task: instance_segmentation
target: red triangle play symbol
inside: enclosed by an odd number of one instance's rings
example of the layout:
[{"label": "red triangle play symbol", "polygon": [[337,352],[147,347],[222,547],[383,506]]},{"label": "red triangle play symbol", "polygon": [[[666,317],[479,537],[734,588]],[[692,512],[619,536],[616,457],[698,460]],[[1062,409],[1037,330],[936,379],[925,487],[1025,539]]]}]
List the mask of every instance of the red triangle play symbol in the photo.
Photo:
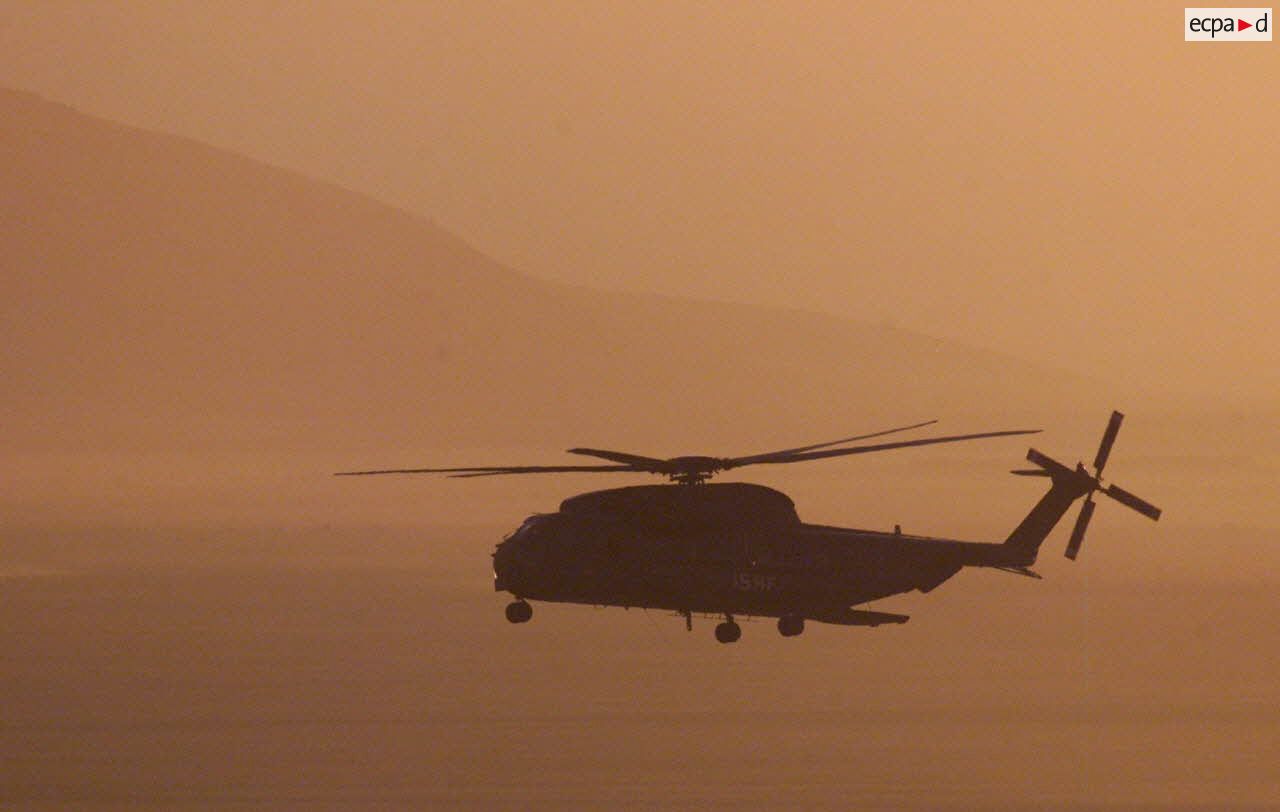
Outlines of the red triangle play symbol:
[{"label": "red triangle play symbol", "polygon": [[1252,24],[1243,20],[1238,19],[1238,30],[1243,31],[1252,28]]}]

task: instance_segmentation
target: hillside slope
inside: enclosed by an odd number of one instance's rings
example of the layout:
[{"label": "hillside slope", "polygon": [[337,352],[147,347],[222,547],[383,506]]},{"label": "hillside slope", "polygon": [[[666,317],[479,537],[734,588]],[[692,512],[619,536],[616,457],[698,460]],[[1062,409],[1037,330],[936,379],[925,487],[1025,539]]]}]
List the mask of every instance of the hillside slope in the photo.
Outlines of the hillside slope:
[{"label": "hillside slope", "polygon": [[[193,142],[95,119],[29,94],[0,90],[0,271],[7,293],[0,302],[0,354],[7,428],[0,446],[29,453],[56,451],[450,448],[474,444],[689,443],[793,442],[935,416],[976,417],[982,429],[1080,403],[1088,387],[1056,370],[896,329],[794,311],[571,288],[543,283],[503,267],[429,221],[348,191]],[[1013,351],[1035,357],[1033,343]]]}]

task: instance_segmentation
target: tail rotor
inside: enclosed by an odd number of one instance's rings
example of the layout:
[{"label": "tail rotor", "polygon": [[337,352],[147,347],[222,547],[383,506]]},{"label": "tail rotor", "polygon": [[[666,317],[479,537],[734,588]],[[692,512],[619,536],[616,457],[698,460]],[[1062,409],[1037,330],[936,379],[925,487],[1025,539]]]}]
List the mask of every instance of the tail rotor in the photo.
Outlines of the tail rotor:
[{"label": "tail rotor", "polygon": [[1096,507],[1091,491],[1082,506],[1065,551],[1065,555],[1068,559],[1075,560],[1082,545],[1086,530]]},{"label": "tail rotor", "polygon": [[1086,496],[1065,551],[1065,557],[1075,560],[1079,554],[1088,526],[1096,507],[1093,494],[1100,492],[1153,520],[1158,520],[1162,510],[1133,494],[1115,485],[1102,485],[1102,472],[1108,459],[1124,418],[1122,413],[1113,411],[1093,463],[1093,475],[1089,474],[1082,463],[1071,469],[1033,449],[1028,452],[1027,459],[1036,465],[1037,469],[1013,471],[1021,475],[1046,476],[1054,478],[1055,482],[1062,481],[1080,489],[1077,493]]}]

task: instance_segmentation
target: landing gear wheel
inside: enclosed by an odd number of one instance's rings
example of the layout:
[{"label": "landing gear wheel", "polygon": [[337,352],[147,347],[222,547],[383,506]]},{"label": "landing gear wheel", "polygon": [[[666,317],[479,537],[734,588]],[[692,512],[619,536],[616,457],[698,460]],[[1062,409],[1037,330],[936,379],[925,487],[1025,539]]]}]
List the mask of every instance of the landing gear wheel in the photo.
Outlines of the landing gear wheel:
[{"label": "landing gear wheel", "polygon": [[741,629],[738,624],[730,620],[718,624],[715,628],[715,637],[721,643],[732,643],[738,641],[741,636]]},{"label": "landing gear wheel", "polygon": [[506,617],[509,622],[516,624],[528,622],[532,616],[533,610],[530,604],[522,600],[518,600],[508,604],[505,610]]},{"label": "landing gear wheel", "polygon": [[779,618],[777,625],[781,635],[785,637],[798,636],[804,631],[805,622],[803,616],[793,615],[787,615]]}]

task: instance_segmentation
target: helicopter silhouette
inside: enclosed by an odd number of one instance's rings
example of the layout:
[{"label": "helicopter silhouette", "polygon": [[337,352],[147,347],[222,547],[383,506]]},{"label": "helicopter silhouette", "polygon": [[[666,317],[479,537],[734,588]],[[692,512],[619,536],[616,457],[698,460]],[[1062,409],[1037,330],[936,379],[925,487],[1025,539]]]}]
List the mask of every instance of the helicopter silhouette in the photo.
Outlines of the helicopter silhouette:
[{"label": "helicopter silhouette", "polygon": [[493,558],[496,591],[513,594],[505,615],[511,623],[525,623],[533,617],[530,600],[668,610],[683,616],[690,631],[694,614],[724,618],[714,629],[717,641],[732,644],[742,635],[735,617],[773,617],[782,636],[801,635],[807,620],[853,627],[905,623],[909,616],[857,608],[861,604],[913,590],[928,593],[967,567],[986,567],[1039,579],[1031,567],[1044,540],[1077,499],[1086,498],[1066,547],[1066,557],[1076,559],[1095,508],[1094,493],[1102,493],[1156,521],[1162,510],[1100,477],[1125,416],[1113,411],[1089,473],[1082,463],[1069,467],[1032,448],[1025,457],[1036,467],[1011,473],[1049,478],[1050,488],[1001,544],[903,534],[898,527],[889,532],[802,523],[790,498],[777,490],[751,483],[707,483],[714,474],[752,465],[785,464],[917,446],[1037,433],[1033,430],[1008,430],[851,446],[846,444],[930,425],[932,421],[827,442],[740,457],[685,456],[663,459],[603,449],[573,448],[569,453],[602,459],[611,464],[391,469],[343,472],[338,476],[439,473],[461,478],[521,474],[571,472],[649,473],[667,476],[673,484],[631,486],[583,493],[564,500],[556,513],[532,515],[495,547]]}]

